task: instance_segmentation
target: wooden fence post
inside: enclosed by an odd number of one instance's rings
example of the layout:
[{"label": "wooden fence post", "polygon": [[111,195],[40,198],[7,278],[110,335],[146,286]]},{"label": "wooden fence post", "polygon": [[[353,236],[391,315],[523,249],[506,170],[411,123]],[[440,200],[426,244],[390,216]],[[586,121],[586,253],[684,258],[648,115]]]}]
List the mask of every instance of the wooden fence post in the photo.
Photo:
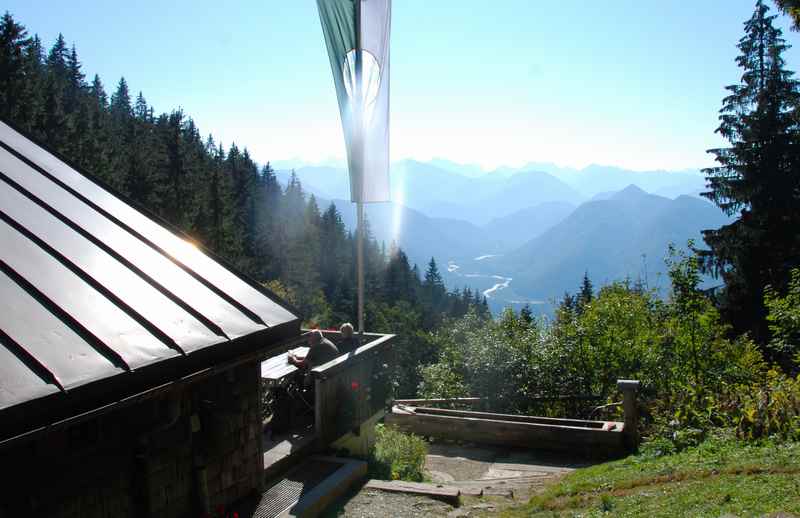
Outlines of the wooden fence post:
[{"label": "wooden fence post", "polygon": [[638,421],[637,394],[640,386],[640,382],[636,380],[617,380],[617,388],[622,392],[623,400],[624,426],[623,430],[626,446],[631,450],[637,450],[639,442]]}]

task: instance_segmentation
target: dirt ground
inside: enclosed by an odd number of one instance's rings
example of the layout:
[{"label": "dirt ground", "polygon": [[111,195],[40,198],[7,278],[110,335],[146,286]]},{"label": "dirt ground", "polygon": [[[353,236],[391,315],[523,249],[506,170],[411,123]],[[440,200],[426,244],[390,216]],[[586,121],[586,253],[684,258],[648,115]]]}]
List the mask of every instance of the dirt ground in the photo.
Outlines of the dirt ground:
[{"label": "dirt ground", "polygon": [[581,461],[539,452],[498,447],[444,443],[432,443],[426,461],[426,471],[432,482],[460,488],[462,493],[461,505],[456,508],[447,503],[421,496],[391,493],[369,489],[361,489],[352,493],[327,515],[350,518],[431,517],[474,517],[487,515],[514,504],[526,501],[545,484],[587,463]]}]

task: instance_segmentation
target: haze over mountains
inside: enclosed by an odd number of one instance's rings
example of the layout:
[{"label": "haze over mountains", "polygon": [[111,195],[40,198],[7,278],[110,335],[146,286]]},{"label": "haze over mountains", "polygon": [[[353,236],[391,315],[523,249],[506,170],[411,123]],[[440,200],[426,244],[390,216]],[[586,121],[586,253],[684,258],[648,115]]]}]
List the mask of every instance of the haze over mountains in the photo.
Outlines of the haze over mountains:
[{"label": "haze over mountains", "polygon": [[674,200],[646,193],[633,184],[605,199],[584,203],[566,218],[539,236],[505,256],[492,261],[491,267],[514,273],[515,291],[534,294],[540,297],[557,295],[565,289],[573,289],[586,270],[597,284],[627,278],[647,278],[648,283],[666,285],[664,256],[669,242],[683,248],[689,238],[702,245],[700,230],[706,228],[716,228],[729,221],[718,208],[708,202],[688,196],[680,196]]},{"label": "haze over mountains", "polygon": [[[666,286],[664,258],[669,242],[683,247],[690,238],[702,244],[700,230],[718,227],[730,220],[718,208],[696,195],[705,188],[704,177],[697,171],[658,171],[640,172],[594,165],[579,170],[538,163],[486,172],[474,165],[462,165],[439,159],[428,162],[405,160],[392,164],[393,203],[366,206],[371,232],[388,247],[395,241],[423,271],[431,257],[435,257],[449,287],[466,286],[486,292],[495,311],[506,305],[540,304],[542,312],[549,310],[546,302],[562,295],[566,289],[574,292],[585,270],[596,284],[627,278],[646,278],[650,286]],[[322,207],[334,201],[348,228],[355,228],[355,206],[349,202],[349,184],[346,169],[335,164],[300,167],[295,171],[306,191],[317,196]],[[278,179],[285,183],[292,171],[277,170]]]}]

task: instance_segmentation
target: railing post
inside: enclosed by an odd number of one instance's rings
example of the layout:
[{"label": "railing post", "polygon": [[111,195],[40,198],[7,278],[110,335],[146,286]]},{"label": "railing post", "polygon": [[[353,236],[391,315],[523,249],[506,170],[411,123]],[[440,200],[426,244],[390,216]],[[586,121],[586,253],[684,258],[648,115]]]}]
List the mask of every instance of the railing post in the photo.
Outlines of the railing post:
[{"label": "railing post", "polygon": [[315,402],[314,400],[315,421],[314,430],[317,436],[317,443],[319,448],[322,448],[327,445],[325,440],[327,436],[326,421],[326,410],[325,406],[326,402],[324,391],[326,388],[325,380],[320,377],[315,377],[314,381],[315,385],[314,396]]},{"label": "railing post", "polygon": [[639,380],[617,380],[617,388],[622,392],[623,402],[624,424],[623,433],[625,437],[626,446],[631,450],[637,449],[639,444],[638,425],[638,419],[637,396],[640,385]]}]

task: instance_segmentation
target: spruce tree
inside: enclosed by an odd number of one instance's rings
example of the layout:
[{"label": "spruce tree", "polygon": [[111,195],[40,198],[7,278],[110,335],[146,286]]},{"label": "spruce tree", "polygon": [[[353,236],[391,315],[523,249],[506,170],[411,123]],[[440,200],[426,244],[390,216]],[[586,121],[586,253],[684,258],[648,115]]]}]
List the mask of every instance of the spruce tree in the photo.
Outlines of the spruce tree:
[{"label": "spruce tree", "polygon": [[47,63],[49,71],[60,79],[66,79],[69,75],[68,64],[69,51],[64,38],[60,32],[55,43],[48,54]]},{"label": "spruce tree", "polygon": [[440,314],[447,309],[445,306],[447,294],[442,277],[435,260],[432,256],[427,268],[422,285],[423,302],[426,307],[424,325],[426,329],[431,329],[437,326],[441,320]]},{"label": "spruce tree", "polygon": [[15,122],[38,138],[42,138],[42,132],[37,122],[41,120],[44,107],[43,92],[43,86],[45,79],[44,52],[40,38],[36,34],[25,46],[23,58],[24,84],[22,94],[18,99],[16,109]]},{"label": "spruce tree", "polygon": [[96,102],[98,107],[104,110],[108,108],[108,97],[105,91],[103,84],[99,75],[95,74],[91,86],[89,87],[89,91],[91,96]]},{"label": "spruce tree", "polygon": [[130,94],[127,82],[123,76],[119,81],[116,92],[111,96],[110,107],[111,115],[119,122],[127,119],[133,117]]},{"label": "spruce tree", "polygon": [[25,50],[30,41],[27,37],[27,32],[23,26],[16,23],[11,15],[7,11],[0,21],[0,117],[6,120],[15,120],[21,107],[25,90]]},{"label": "spruce tree", "polygon": [[74,111],[78,109],[79,105],[84,99],[82,95],[86,89],[85,76],[82,71],[82,66],[77,55],[76,47],[73,45],[71,50],[66,59],[67,87],[66,102],[68,111]]},{"label": "spruce tree", "polygon": [[792,78],[793,73],[784,69],[783,52],[788,48],[762,0],[758,0],[753,16],[745,24],[745,34],[737,45],[741,52],[736,61],[743,72],[740,83],[726,87],[730,94],[723,101],[718,132],[732,144],[729,148],[711,150],[720,166],[704,169],[710,190],[702,194],[714,202],[729,216],[739,215],[735,222],[717,229],[704,231],[704,239],[710,250],[699,251],[704,271],[722,276],[726,285],[722,305],[723,314],[738,332],[750,331],[755,341],[767,341],[762,289],[768,284],[780,290],[786,285],[789,269],[800,262],[800,171],[798,103],[800,96],[797,81]]},{"label": "spruce tree", "polygon": [[530,326],[533,321],[533,314],[530,305],[526,303],[524,307],[520,311],[520,315],[519,320],[526,325]]},{"label": "spruce tree", "polygon": [[592,301],[594,296],[593,287],[588,275],[588,271],[586,271],[583,277],[581,287],[578,298],[579,303],[583,306],[588,305]]}]

